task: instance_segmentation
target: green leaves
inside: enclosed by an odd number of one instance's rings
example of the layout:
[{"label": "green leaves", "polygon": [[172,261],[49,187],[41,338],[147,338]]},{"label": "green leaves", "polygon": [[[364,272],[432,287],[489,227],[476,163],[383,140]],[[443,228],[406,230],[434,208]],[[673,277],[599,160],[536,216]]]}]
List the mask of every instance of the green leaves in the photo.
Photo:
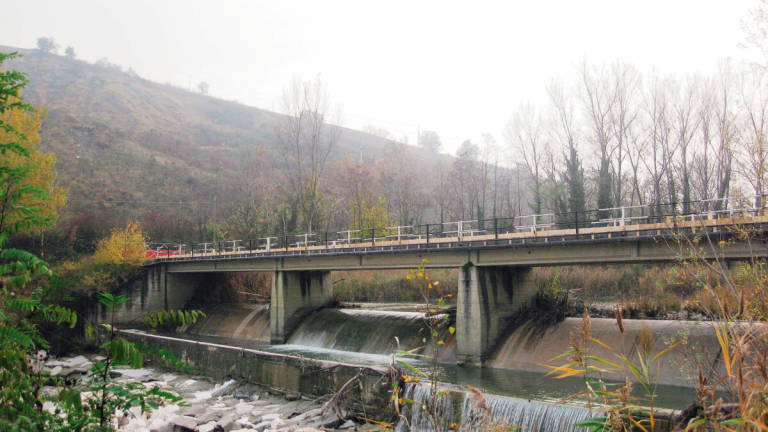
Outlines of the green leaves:
[{"label": "green leaves", "polygon": [[121,337],[117,337],[101,345],[101,348],[106,351],[115,364],[126,364],[137,369],[143,365],[143,356],[142,354],[135,344]]},{"label": "green leaves", "polygon": [[112,310],[117,306],[124,303],[129,301],[130,297],[123,295],[118,295],[116,296],[108,292],[101,291],[101,292],[96,293],[97,300],[103,305],[110,310]]},{"label": "green leaves", "polygon": [[144,315],[141,319],[142,323],[153,328],[164,327],[177,327],[195,323],[200,319],[206,317],[205,313],[199,310],[166,310],[164,311],[154,312]]}]

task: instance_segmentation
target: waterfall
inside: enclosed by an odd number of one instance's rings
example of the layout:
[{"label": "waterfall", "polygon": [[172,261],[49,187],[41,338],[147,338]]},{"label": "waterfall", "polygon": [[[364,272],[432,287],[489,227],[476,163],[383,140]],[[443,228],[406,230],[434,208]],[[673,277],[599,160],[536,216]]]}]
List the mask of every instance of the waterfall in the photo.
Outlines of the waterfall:
[{"label": "waterfall", "polygon": [[400,312],[347,309],[325,309],[308,316],[293,333],[287,343],[293,345],[297,345],[360,353],[387,355],[398,349],[397,339],[401,350],[413,349],[424,345],[430,336],[424,321],[424,314],[416,312]]},{"label": "waterfall", "polygon": [[187,330],[187,333],[194,335],[220,337],[252,341],[262,343],[269,343],[270,337],[270,312],[267,305],[261,305],[237,303],[225,303],[206,310],[207,318],[197,323]]},{"label": "waterfall", "polygon": [[[456,423],[463,430],[480,430],[489,428],[502,430],[506,427],[519,427],[521,431],[532,432],[567,432],[584,430],[574,425],[586,421],[591,417],[587,409],[579,407],[507,397],[483,395],[492,415],[488,417],[483,409],[476,409],[476,398],[468,392],[463,391],[450,391],[438,396],[435,406],[436,417],[440,423],[439,430],[448,430],[451,423]],[[430,398],[430,386],[426,384],[407,384],[402,397],[417,402],[403,406],[402,412],[405,419],[399,422],[396,429],[398,432],[417,431],[434,431],[435,429],[422,407]]]}]

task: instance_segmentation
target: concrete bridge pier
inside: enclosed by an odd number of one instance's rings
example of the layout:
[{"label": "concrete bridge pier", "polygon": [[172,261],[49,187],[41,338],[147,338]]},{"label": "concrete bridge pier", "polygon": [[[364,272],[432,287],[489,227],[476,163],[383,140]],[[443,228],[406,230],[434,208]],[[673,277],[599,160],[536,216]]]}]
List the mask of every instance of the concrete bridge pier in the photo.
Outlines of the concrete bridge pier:
[{"label": "concrete bridge pier", "polygon": [[271,344],[284,344],[288,338],[304,317],[315,310],[329,305],[333,301],[331,271],[275,271],[273,278],[270,315],[271,323]]},{"label": "concrete bridge pier", "polygon": [[502,333],[507,327],[514,314],[527,305],[534,299],[536,288],[531,277],[530,267],[500,266],[479,267],[467,262],[459,271],[456,326],[457,356],[457,363],[481,366],[484,360],[490,355]]},{"label": "concrete bridge pier", "polygon": [[[199,274],[181,274],[168,272],[165,264],[150,266],[141,277],[135,279],[121,288],[120,294],[126,295],[131,299],[115,308],[115,323],[123,325],[135,325],[138,318],[148,313],[166,310],[184,308],[192,297],[199,286],[215,278],[215,274],[207,278],[201,278]],[[98,304],[94,312],[96,315],[95,320],[102,322],[107,322],[111,320],[105,308]]]}]

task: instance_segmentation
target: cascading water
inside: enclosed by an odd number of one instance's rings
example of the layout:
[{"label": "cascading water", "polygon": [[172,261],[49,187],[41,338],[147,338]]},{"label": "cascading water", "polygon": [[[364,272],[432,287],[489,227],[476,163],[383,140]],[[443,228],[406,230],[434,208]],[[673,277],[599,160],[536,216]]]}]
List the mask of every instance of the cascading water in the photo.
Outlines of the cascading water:
[{"label": "cascading water", "polygon": [[387,355],[398,349],[405,350],[423,346],[430,336],[424,321],[424,314],[416,312],[396,312],[349,309],[343,310],[325,309],[311,315],[305,319],[288,340],[288,344],[352,352],[359,352],[382,355]]},{"label": "cascading water", "polygon": [[[439,430],[448,430],[452,422],[464,429],[478,430],[490,427],[504,429],[510,426],[523,431],[538,432],[568,432],[580,430],[575,424],[587,421],[591,416],[587,409],[578,407],[490,395],[484,395],[485,401],[491,412],[490,417],[485,414],[484,409],[478,407],[476,397],[467,392],[448,391],[444,394],[437,396],[432,410],[437,414],[431,418],[439,423]],[[402,410],[403,417],[396,428],[397,432],[416,431],[434,431],[436,428],[423,406],[430,402],[430,384],[407,384],[402,397],[407,400],[411,400],[416,403],[405,405]]]},{"label": "cascading water", "polygon": [[218,305],[206,311],[207,318],[188,329],[187,333],[195,335],[238,339],[261,343],[269,343],[270,337],[270,313],[268,305],[262,305],[235,303]]},{"label": "cascading water", "polygon": [[[555,432],[568,432],[582,429],[574,426],[591,418],[588,410],[584,408],[543,402],[532,400],[526,400],[514,398],[486,395],[486,400],[494,419],[510,426],[518,426],[524,431]],[[473,409],[473,402],[466,396],[462,410],[462,418],[468,418]]]}]

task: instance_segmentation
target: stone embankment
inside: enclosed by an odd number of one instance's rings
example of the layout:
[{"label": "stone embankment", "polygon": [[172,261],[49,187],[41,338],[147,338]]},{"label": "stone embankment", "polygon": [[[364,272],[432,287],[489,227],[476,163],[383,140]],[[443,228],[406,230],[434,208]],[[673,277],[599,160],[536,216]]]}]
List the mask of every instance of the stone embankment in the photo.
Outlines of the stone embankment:
[{"label": "stone embankment", "polygon": [[[208,377],[144,368],[136,369],[118,365],[113,371],[120,374],[114,381],[126,383],[139,381],[149,388],[155,387],[182,397],[184,403],[180,405],[168,403],[150,412],[142,413],[139,407],[135,407],[126,412],[116,412],[112,426],[117,432],[173,432],[188,431],[211,432],[257,431],[308,432],[324,430],[367,431],[379,430],[376,426],[356,423],[349,419],[341,419],[330,409],[325,409],[321,402],[293,396],[274,395],[260,387],[230,379],[215,382]],[[58,377],[77,386],[82,384],[82,378],[87,374],[94,362],[104,359],[98,356],[77,356],[69,358],[51,359],[45,362],[44,370],[54,377]],[[42,390],[46,394],[52,395],[59,391],[60,387],[47,386]],[[50,402],[46,402],[44,409],[55,412],[56,406]],[[84,392],[82,398],[94,397],[90,393]]]}]

